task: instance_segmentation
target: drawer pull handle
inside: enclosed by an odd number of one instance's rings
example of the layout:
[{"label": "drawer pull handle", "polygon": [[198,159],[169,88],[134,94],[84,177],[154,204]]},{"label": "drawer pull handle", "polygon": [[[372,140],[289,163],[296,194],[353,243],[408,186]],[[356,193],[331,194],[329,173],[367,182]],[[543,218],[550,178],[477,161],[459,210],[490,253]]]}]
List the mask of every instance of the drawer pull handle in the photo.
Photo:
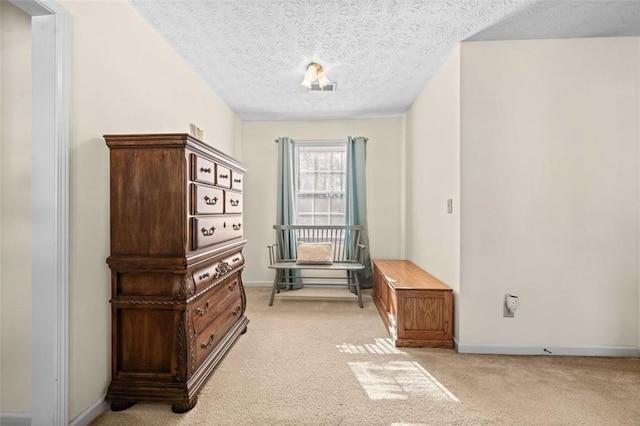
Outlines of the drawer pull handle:
[{"label": "drawer pull handle", "polygon": [[210,276],[209,272],[206,272],[206,273],[199,275],[198,279],[201,280],[205,279],[206,278],[210,277]]},{"label": "drawer pull handle", "polygon": [[217,276],[221,276],[219,275],[224,274],[232,270],[233,268],[225,261],[221,261],[216,268],[216,272]]},{"label": "drawer pull handle", "polygon": [[232,259],[232,262],[236,262],[240,261],[240,258],[238,257],[236,257]]},{"label": "drawer pull handle", "polygon": [[234,207],[239,205],[240,200],[236,200],[230,199],[230,205]]},{"label": "drawer pull handle", "polygon": [[234,182],[236,183],[240,183],[243,181],[240,179],[234,179]]},{"label": "drawer pull handle", "polygon": [[217,197],[211,198],[207,196],[204,196],[205,203],[208,205],[214,205],[217,203],[218,199]]},{"label": "drawer pull handle", "polygon": [[230,291],[234,291],[236,289],[237,285],[238,284],[234,282],[234,283],[229,285],[228,287]]},{"label": "drawer pull handle", "polygon": [[241,307],[239,306],[233,311],[233,315],[236,316],[240,315],[241,309]]},{"label": "drawer pull handle", "polygon": [[203,349],[207,349],[211,347],[213,343],[214,339],[214,333],[211,333],[208,342],[204,343],[201,343],[201,348]]},{"label": "drawer pull handle", "polygon": [[229,177],[229,175],[227,174],[220,174],[219,177],[221,179],[228,179]]},{"label": "drawer pull handle", "polygon": [[205,173],[211,173],[211,168],[207,168],[201,167],[200,170],[200,172]]},{"label": "drawer pull handle", "polygon": [[215,229],[216,228],[212,226],[211,228],[207,229],[203,227],[201,230],[202,234],[205,236],[212,236],[214,233]]},{"label": "drawer pull handle", "polygon": [[204,308],[198,308],[196,309],[196,313],[201,316],[207,313],[209,309],[210,305],[208,300],[207,300],[204,306]]},{"label": "drawer pull handle", "polygon": [[241,229],[241,224],[232,224],[233,230],[237,230],[236,231]]}]

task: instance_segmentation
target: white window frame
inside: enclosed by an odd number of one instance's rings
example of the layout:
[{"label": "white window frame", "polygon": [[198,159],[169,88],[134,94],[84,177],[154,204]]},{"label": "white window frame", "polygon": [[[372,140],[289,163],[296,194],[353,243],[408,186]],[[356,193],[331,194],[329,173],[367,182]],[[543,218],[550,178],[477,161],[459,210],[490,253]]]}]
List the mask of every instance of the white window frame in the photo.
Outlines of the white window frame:
[{"label": "white window frame", "polygon": [[[294,164],[296,184],[296,192],[295,196],[296,204],[298,204],[298,200],[300,192],[300,164],[299,159],[300,153],[299,148],[318,148],[325,149],[328,151],[337,151],[336,147],[343,149],[345,155],[343,172],[345,181],[344,191],[341,196],[346,200],[346,182],[347,170],[346,157],[347,139],[343,140],[335,140],[329,141],[317,140],[295,141],[294,148]],[[329,223],[333,224],[331,218],[336,215],[331,215],[331,202],[329,202],[328,212],[329,218]],[[309,215],[313,218],[311,222],[315,224],[315,204],[314,207]],[[297,205],[296,206],[296,223],[299,223],[300,213]],[[346,222],[346,217],[344,213],[342,214],[344,218],[341,224],[344,225]],[[314,201],[314,197],[310,197]]]}]

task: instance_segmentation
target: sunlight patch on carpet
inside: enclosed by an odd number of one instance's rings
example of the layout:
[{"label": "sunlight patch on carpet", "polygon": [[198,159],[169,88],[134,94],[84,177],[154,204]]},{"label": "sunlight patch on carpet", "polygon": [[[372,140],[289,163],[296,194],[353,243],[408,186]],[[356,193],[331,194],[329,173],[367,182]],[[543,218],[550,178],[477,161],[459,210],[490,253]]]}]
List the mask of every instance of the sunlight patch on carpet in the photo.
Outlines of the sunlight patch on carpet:
[{"label": "sunlight patch on carpet", "polygon": [[458,402],[459,400],[417,362],[401,361],[393,361],[383,364],[378,364],[371,362],[348,362],[349,366],[370,399],[375,400],[404,400],[414,397],[426,397],[432,400]]},{"label": "sunlight patch on carpet", "polygon": [[392,340],[388,338],[376,338],[374,344],[355,345],[346,343],[341,344],[336,346],[341,353],[358,353],[381,354],[404,354],[406,353],[397,349],[394,345]]}]

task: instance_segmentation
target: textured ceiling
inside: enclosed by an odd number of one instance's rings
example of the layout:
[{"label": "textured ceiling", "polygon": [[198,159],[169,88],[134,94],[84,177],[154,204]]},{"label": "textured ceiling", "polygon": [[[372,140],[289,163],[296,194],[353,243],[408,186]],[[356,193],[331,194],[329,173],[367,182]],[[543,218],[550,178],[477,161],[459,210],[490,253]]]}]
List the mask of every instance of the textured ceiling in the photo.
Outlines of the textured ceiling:
[{"label": "textured ceiling", "polygon": [[[464,40],[485,40],[640,35],[640,0],[615,1],[567,0],[544,1],[534,0],[282,0],[130,0],[136,9],[203,78],[243,120],[294,120],[347,119],[396,116],[406,112],[428,81],[444,62],[456,44]],[[329,79],[338,84],[336,93],[309,93],[300,83],[309,62],[317,62],[323,66]]]}]

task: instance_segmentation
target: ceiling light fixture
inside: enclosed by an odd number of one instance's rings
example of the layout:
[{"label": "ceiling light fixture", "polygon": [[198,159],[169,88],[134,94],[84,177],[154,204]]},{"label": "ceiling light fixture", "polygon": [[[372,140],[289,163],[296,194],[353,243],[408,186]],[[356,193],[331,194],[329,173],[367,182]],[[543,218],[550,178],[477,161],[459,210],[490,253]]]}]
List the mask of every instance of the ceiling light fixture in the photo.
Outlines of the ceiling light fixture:
[{"label": "ceiling light fixture", "polygon": [[311,91],[313,83],[317,81],[318,85],[322,88],[326,86],[331,84],[330,80],[326,76],[322,67],[322,66],[316,63],[310,63],[307,68],[304,78],[301,84]]}]

